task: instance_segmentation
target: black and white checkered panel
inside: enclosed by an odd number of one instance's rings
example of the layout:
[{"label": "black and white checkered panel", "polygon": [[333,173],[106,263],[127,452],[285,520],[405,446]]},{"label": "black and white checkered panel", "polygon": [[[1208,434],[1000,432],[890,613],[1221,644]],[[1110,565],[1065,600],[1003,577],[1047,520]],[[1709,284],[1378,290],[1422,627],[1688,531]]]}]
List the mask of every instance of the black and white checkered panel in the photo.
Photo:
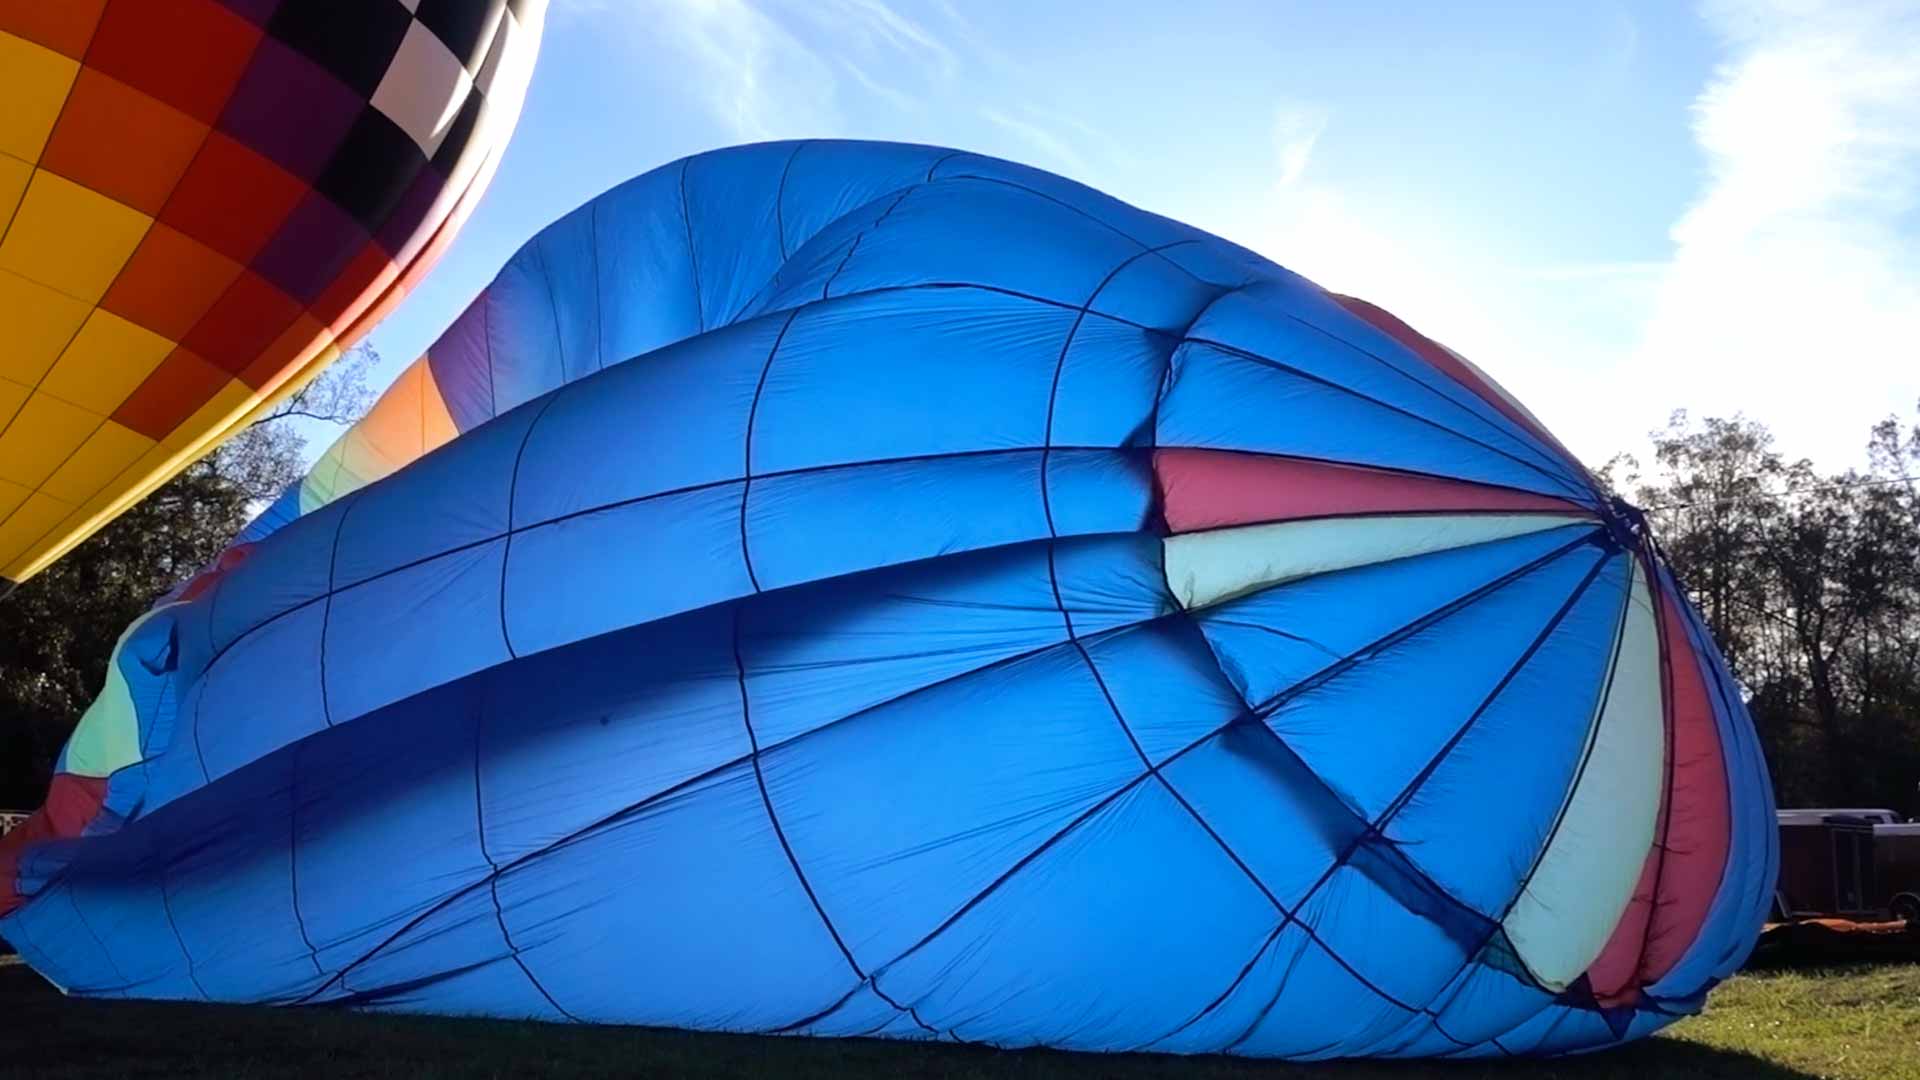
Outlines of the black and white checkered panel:
[{"label": "black and white checkered panel", "polygon": [[372,233],[380,231],[430,161],[411,135],[375,106],[363,107],[348,135],[314,183],[315,188]]},{"label": "black and white checkered panel", "polygon": [[473,89],[453,121],[441,152],[434,154],[434,165],[452,179],[456,163],[443,147],[455,141],[491,145],[489,120],[517,117],[532,74],[545,13],[546,0],[505,0],[503,16],[489,24],[491,30],[482,40],[473,65]]},{"label": "black and white checkered panel", "polygon": [[[359,94],[367,103],[314,185],[371,233],[379,232],[430,166],[451,188],[463,188],[480,163],[466,160],[469,148],[488,148],[486,125],[489,111],[510,119],[517,114],[535,56],[546,0],[283,0],[269,24],[269,31]],[[495,90],[507,95],[500,108],[488,108]]]},{"label": "black and white checkered panel", "polygon": [[281,0],[265,27],[268,33],[313,61],[364,99],[369,98],[386,76],[393,59],[414,20],[411,0]]},{"label": "black and white checkered panel", "polygon": [[[481,21],[490,15],[496,25],[505,12],[505,0],[387,0],[419,5],[380,83],[372,95],[370,103],[408,134],[426,157],[432,157],[441,146],[474,88],[473,71],[468,68],[474,43],[468,40],[469,28],[476,34],[485,27]],[[450,32],[455,35],[451,41],[442,35]]]}]

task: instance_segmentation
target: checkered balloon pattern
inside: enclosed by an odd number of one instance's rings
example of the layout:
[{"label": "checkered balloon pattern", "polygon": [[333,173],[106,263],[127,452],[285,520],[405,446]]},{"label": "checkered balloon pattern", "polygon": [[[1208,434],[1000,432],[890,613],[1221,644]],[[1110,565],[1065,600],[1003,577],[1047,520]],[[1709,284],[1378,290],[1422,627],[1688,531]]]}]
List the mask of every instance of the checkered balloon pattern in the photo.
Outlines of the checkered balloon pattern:
[{"label": "checkered balloon pattern", "polygon": [[232,432],[262,404],[301,385],[388,312],[438,258],[483,190],[515,123],[537,53],[546,0],[0,0],[0,265],[0,591],[34,573]]}]

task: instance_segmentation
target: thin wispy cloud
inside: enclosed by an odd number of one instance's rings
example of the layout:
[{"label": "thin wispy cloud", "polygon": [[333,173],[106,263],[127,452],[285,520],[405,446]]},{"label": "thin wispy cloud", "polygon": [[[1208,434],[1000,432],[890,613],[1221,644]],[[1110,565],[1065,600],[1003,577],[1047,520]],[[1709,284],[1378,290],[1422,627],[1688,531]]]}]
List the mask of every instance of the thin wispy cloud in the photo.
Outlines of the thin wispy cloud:
[{"label": "thin wispy cloud", "polygon": [[991,108],[979,110],[984,118],[1039,152],[1044,159],[1040,164],[1063,167],[1074,177],[1084,179],[1090,176],[1091,170],[1086,159],[1077,151],[1069,141],[1042,124]]},{"label": "thin wispy cloud", "polygon": [[841,30],[859,46],[871,51],[890,50],[910,56],[915,56],[932,65],[942,77],[951,78],[958,70],[959,62],[954,52],[926,27],[878,0],[809,0],[793,9],[807,14],[825,28]]},{"label": "thin wispy cloud", "polygon": [[732,135],[745,140],[872,133],[876,126],[922,141],[953,143],[1003,153],[1094,180],[1098,164],[1124,163],[1129,158],[1119,142],[1066,111],[1031,102],[1021,93],[1018,67],[967,19],[964,9],[946,2],[908,12],[883,0],[811,0],[789,3],[760,0],[640,0],[634,4],[597,0],[560,0],[576,14],[622,19],[630,32],[646,34],[655,47],[663,43],[688,70],[687,88]]},{"label": "thin wispy cloud", "polygon": [[1608,31],[1599,38],[1595,67],[1596,77],[1589,82],[1595,91],[1603,92],[1616,80],[1631,76],[1638,64],[1642,51],[1642,31],[1634,16],[1623,6],[1616,6],[1607,11]]},{"label": "thin wispy cloud", "polygon": [[997,72],[1011,72],[1016,66],[1014,60],[957,7],[952,0],[931,0],[932,7],[940,14],[939,33],[973,61]]},{"label": "thin wispy cloud", "polygon": [[[809,0],[805,3],[762,3],[757,0],[646,0],[616,5],[605,0],[565,0],[577,13],[624,19],[631,31],[661,37],[692,68],[696,87],[711,113],[738,137],[751,140],[844,133],[847,97],[883,102],[900,112],[915,113],[932,90],[955,79],[963,60],[928,27],[879,0]],[[908,73],[909,82],[880,75],[881,71]]]},{"label": "thin wispy cloud", "polygon": [[826,133],[841,125],[834,99],[838,79],[834,67],[780,22],[750,0],[649,0],[613,13],[631,19],[630,31],[664,35],[700,73],[694,86],[716,118],[741,139],[758,140],[779,137],[792,132]]},{"label": "thin wispy cloud", "polygon": [[1579,292],[1590,280],[1605,279],[1609,296],[1634,290],[1641,293],[1665,271],[1665,264],[1607,263],[1530,268],[1501,265],[1454,247],[1454,233],[1408,227],[1425,215],[1446,216],[1443,200],[1420,204],[1414,216],[1378,205],[1378,196],[1337,181],[1342,172],[1323,160],[1341,121],[1334,110],[1313,102],[1290,101],[1274,107],[1270,129],[1271,171],[1264,201],[1252,207],[1230,205],[1199,215],[1196,223],[1246,245],[1324,287],[1382,304],[1413,326],[1465,354],[1523,400],[1578,451],[1602,460],[1618,448],[1615,425],[1596,417],[1588,373],[1600,367],[1589,329],[1595,314],[1564,303],[1548,314],[1533,311],[1519,296]]},{"label": "thin wispy cloud", "polygon": [[1227,206],[1219,219],[1200,222],[1224,236],[1242,242],[1284,266],[1336,291],[1351,291],[1389,303],[1425,305],[1444,283],[1397,237],[1377,224],[1350,193],[1315,170],[1315,154],[1333,119],[1328,108],[1309,102],[1285,102],[1274,107],[1269,129],[1272,170],[1264,202],[1250,210]]},{"label": "thin wispy cloud", "polygon": [[1264,199],[1251,208],[1229,206],[1194,223],[1245,244],[1269,258],[1331,288],[1353,288],[1356,280],[1377,280],[1383,264],[1381,255],[1390,242],[1360,221],[1349,199],[1334,185],[1313,180],[1309,173],[1315,150],[1330,121],[1327,110],[1311,103],[1288,102],[1274,106],[1269,128],[1272,169]]},{"label": "thin wispy cloud", "polygon": [[1291,106],[1277,110],[1273,128],[1274,145],[1279,169],[1278,184],[1283,187],[1295,185],[1304,173],[1316,145],[1327,124],[1327,113],[1322,108]]},{"label": "thin wispy cloud", "polygon": [[1045,107],[1024,101],[1017,109],[1034,124],[1043,128],[1056,139],[1072,146],[1082,155],[1124,168],[1130,168],[1137,164],[1137,158],[1132,149],[1108,132],[1087,122],[1069,110]]},{"label": "thin wispy cloud", "polygon": [[906,113],[918,113],[925,110],[924,100],[871,76],[862,66],[843,60],[839,66],[859,88],[874,99],[885,102],[898,111]]}]

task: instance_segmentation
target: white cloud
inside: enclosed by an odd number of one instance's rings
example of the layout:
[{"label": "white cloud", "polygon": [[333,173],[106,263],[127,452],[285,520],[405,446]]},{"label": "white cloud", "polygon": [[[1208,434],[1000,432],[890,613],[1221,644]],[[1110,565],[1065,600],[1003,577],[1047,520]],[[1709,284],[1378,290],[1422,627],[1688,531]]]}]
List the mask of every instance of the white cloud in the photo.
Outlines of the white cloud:
[{"label": "white cloud", "polygon": [[1920,95],[1920,5],[1829,0],[1719,0],[1703,12],[1727,53],[1692,105],[1691,127],[1705,166],[1701,190],[1671,229],[1672,253],[1662,260],[1529,266],[1502,265],[1405,215],[1394,217],[1315,176],[1329,114],[1294,104],[1277,109],[1273,130],[1275,179],[1258,206],[1209,209],[1195,222],[1241,241],[1329,288],[1370,298],[1472,358],[1526,402],[1579,453],[1594,461],[1639,444],[1677,406],[1699,415],[1745,412],[1772,425],[1786,450],[1834,469],[1861,461],[1868,427],[1891,411],[1909,415],[1920,392]]},{"label": "white cloud", "polygon": [[1694,104],[1693,133],[1707,163],[1708,183],[1672,231],[1674,250],[1637,351],[1621,372],[1630,380],[1654,380],[1662,400],[1704,412],[1745,411],[1775,426],[1787,448],[1835,467],[1859,460],[1869,423],[1891,411],[1908,412],[1920,390],[1920,233],[1913,214],[1920,191],[1920,7],[1909,4],[1815,0],[1717,0],[1703,14],[1731,53]]}]

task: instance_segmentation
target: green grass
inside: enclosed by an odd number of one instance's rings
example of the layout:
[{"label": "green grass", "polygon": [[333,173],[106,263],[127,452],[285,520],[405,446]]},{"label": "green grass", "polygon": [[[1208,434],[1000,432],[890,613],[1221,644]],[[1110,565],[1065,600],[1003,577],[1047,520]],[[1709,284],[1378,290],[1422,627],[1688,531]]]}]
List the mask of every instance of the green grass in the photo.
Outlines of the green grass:
[{"label": "green grass", "polygon": [[1752,1055],[1807,1076],[1891,1080],[1920,1077],[1920,964],[1818,970],[1750,972],[1733,979],[1714,994],[1705,1013],[1674,1026],[1672,1041]]},{"label": "green grass", "polygon": [[1050,1078],[1145,1077],[1400,1080],[1540,1077],[1573,1080],[1657,1080],[1668,1077],[1738,1080],[1920,1080],[1920,965],[1745,973],[1717,991],[1706,1014],[1680,1023],[1663,1036],[1614,1051],[1566,1061],[1441,1064],[1405,1063],[1293,1066],[1212,1058],[1084,1055],[856,1040],[818,1040],[723,1036],[631,1028],[583,1027],[360,1014],[339,1011],[67,1000],[21,966],[0,968],[0,1075],[56,1078],[146,1076],[290,1077],[320,1074],[339,1077],[654,1076],[825,1078],[882,1076]]}]

